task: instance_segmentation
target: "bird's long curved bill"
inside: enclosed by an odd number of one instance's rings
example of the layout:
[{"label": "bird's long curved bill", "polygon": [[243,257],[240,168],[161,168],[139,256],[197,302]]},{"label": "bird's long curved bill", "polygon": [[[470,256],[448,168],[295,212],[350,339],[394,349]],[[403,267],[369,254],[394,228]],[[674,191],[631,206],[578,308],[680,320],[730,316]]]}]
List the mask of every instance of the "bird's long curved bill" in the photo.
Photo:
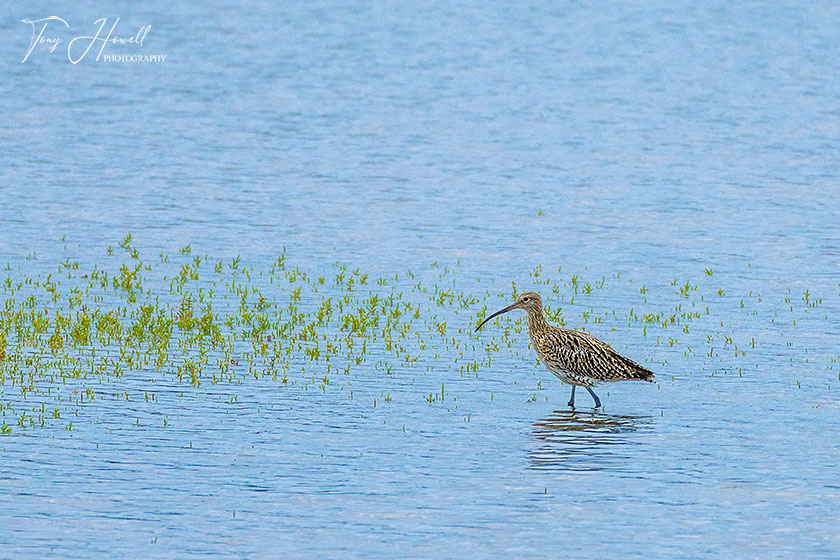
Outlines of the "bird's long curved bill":
[{"label": "bird's long curved bill", "polygon": [[516,304],[513,304],[493,314],[487,318],[480,324],[478,326],[475,330],[476,332],[485,324],[491,320],[499,315],[503,314],[510,311],[514,308]]}]

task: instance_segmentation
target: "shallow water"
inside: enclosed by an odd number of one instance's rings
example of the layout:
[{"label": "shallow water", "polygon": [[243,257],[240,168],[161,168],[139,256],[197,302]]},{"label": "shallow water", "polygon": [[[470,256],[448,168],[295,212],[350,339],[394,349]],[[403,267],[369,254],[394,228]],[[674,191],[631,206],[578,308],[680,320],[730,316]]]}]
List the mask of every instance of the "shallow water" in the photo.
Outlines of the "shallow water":
[{"label": "shallow water", "polygon": [[[268,269],[285,246],[289,263],[317,276],[337,261],[389,279],[396,290],[412,291],[405,271],[476,294],[492,311],[509,303],[511,287],[539,289],[573,328],[585,328],[656,372],[658,384],[616,384],[596,389],[606,408],[594,412],[584,391],[574,412],[565,406],[569,390],[533,361],[523,332],[474,375],[458,371],[510,323],[489,324],[474,338],[475,310],[436,309],[467,349],[431,341],[420,369],[396,366],[392,376],[368,366],[323,392],[252,377],[234,387],[191,389],[168,377],[155,380],[157,401],[108,399],[108,391],[143,394],[153,373],[129,374],[75,416],[42,427],[17,427],[1,439],[0,547],[8,557],[182,556],[286,557],[645,557],[836,558],[840,552],[839,389],[840,266],[839,9],[829,3],[800,6],[627,6],[459,4],[455,6],[236,3],[217,9],[150,2],[128,6],[81,2],[59,9],[45,2],[10,3],[0,6],[0,143],[0,247],[13,277],[51,274],[68,257],[87,269],[110,260],[105,250],[132,232],[135,247],[151,261],[191,243],[192,253]],[[70,63],[39,48],[23,65],[30,30],[19,20],[59,14],[82,34],[99,18],[120,15],[125,35],[152,24],[143,52],[168,54],[161,64]],[[688,323],[646,329],[630,314],[673,313],[680,304],[703,315]],[[561,289],[556,294],[529,275],[538,264]],[[572,275],[601,288],[573,297]],[[16,389],[4,386],[2,401],[25,407]],[[424,400],[445,382],[446,402]],[[442,280],[433,261],[453,271]],[[686,280],[698,290],[679,294]]]}]

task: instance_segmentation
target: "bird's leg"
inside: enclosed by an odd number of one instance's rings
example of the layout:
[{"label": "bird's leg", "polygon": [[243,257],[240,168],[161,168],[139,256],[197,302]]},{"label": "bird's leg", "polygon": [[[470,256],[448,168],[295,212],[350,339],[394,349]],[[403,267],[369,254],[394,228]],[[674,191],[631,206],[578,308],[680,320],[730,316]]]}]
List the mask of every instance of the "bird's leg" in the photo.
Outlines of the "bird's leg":
[{"label": "bird's leg", "polygon": [[594,400],[595,406],[595,408],[599,408],[601,407],[601,403],[598,397],[593,391],[590,387],[586,387],[587,390]]},{"label": "bird's leg", "polygon": [[569,402],[567,403],[569,407],[574,407],[575,393],[576,386],[572,384],[571,396]]}]

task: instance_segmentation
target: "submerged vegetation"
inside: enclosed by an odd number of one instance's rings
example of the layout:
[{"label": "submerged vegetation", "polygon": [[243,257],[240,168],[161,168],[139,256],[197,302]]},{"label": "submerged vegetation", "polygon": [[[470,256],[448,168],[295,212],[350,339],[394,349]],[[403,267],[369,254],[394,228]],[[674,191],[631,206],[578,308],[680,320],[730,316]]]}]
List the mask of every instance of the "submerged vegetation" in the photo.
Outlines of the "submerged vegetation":
[{"label": "submerged vegetation", "polygon": [[[162,386],[177,393],[208,391],[207,387],[222,387],[226,403],[240,403],[236,388],[252,379],[274,381],[278,390],[342,391],[352,400],[355,376],[375,375],[383,379],[370,406],[389,405],[395,400],[388,379],[400,375],[424,377],[432,371],[446,371],[417,384],[416,398],[430,404],[457,401],[446,378],[478,376],[480,370],[499,364],[498,356],[531,367],[535,359],[526,346],[524,315],[496,319],[499,328],[475,335],[472,328],[491,312],[515,299],[519,291],[516,282],[505,292],[492,292],[475,279],[462,286],[449,267],[433,263],[421,273],[409,271],[374,278],[359,268],[337,262],[325,270],[307,271],[286,262],[285,251],[262,270],[234,258],[226,261],[193,254],[189,244],[175,254],[144,261],[129,234],[99,262],[85,266],[70,258],[50,264],[47,270],[33,275],[7,264],[0,292],[0,430],[7,435],[18,429],[53,426],[71,430],[81,411],[103,401],[156,403]],[[565,276],[559,266],[553,281],[540,264],[530,272],[529,287],[545,294],[547,318],[557,325],[593,331],[612,343],[634,340],[635,356],[669,380],[696,372],[745,374],[747,353],[777,324],[818,315],[822,301],[806,289],[799,299],[790,293],[781,306],[773,306],[771,322],[763,332],[745,333],[738,318],[756,315],[763,298],[756,292],[734,296],[715,284],[719,276],[707,268],[697,282],[677,280],[657,287],[634,286],[631,280],[601,276],[586,281],[577,275]],[[544,391],[541,381],[534,379],[534,391]],[[163,415],[162,427],[169,425],[169,414]],[[830,357],[829,370],[836,366],[836,357]],[[528,402],[535,401],[538,393],[531,391]],[[531,382],[519,371],[521,383]]]}]

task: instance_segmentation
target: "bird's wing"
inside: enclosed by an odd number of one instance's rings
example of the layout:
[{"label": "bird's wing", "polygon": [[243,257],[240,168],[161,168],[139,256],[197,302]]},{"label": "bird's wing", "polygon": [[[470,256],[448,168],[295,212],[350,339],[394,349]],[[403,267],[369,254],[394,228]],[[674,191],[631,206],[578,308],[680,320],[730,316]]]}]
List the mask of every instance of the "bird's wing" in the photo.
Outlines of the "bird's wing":
[{"label": "bird's wing", "polygon": [[544,360],[558,362],[561,368],[575,375],[599,381],[642,380],[653,382],[654,373],[631,360],[620,355],[608,345],[593,336],[585,333],[563,329],[552,329],[547,335],[541,350],[545,356]]}]

